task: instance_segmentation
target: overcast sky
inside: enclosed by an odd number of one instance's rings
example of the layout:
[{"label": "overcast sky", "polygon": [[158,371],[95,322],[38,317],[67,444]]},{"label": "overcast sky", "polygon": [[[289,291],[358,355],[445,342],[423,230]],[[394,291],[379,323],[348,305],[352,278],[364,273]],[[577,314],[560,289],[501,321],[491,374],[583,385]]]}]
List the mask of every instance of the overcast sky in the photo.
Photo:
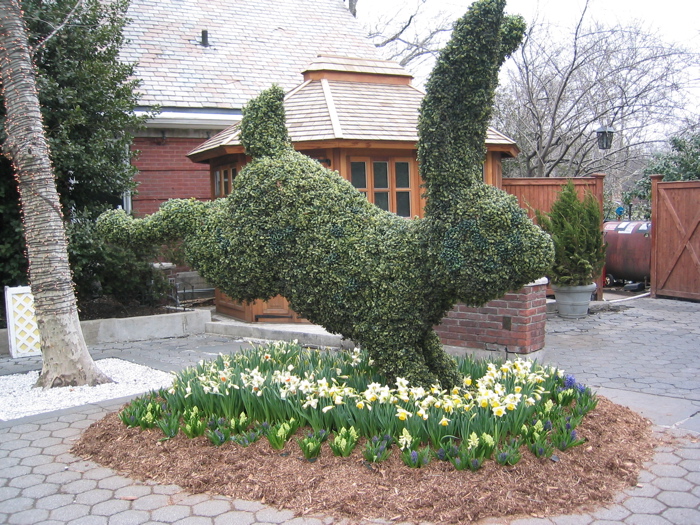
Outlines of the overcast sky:
[{"label": "overcast sky", "polygon": [[[661,38],[669,43],[677,43],[690,50],[700,53],[700,0],[589,0],[586,21],[608,22],[611,26],[619,24],[626,25],[637,21],[650,33],[658,33]],[[575,26],[580,17],[586,0],[508,0],[506,10],[509,14],[521,14],[530,25],[535,21],[554,24],[568,34]],[[398,13],[411,14],[420,0],[357,0],[358,18],[364,25],[381,17],[390,18],[396,16],[403,19]],[[425,0],[424,10],[427,15],[441,18],[445,16],[450,20],[454,20],[464,13],[474,0]],[[421,86],[433,66],[428,63],[417,63],[411,68],[416,78],[414,84]],[[700,71],[691,69],[687,71],[694,87],[691,91],[696,107],[700,108]]]},{"label": "overcast sky", "polygon": [[[700,1],[696,0],[589,0],[589,20],[606,21],[625,24],[637,19],[651,29],[658,29],[667,40],[682,43],[689,47],[700,50]],[[510,13],[523,15],[527,21],[531,21],[537,16],[542,21],[547,21],[563,27],[571,27],[578,19],[586,0],[508,0],[506,9]],[[411,6],[418,0],[358,0],[358,18],[363,19],[376,16],[380,13],[395,13],[403,6]],[[428,7],[436,12],[445,11],[457,17],[464,13],[472,0],[427,0]]]},{"label": "overcast sky", "polygon": [[[653,30],[658,30],[667,40],[679,42],[696,49],[700,48],[700,3],[696,0],[591,0],[589,4],[590,20],[608,21],[612,24],[626,24],[636,19]],[[585,0],[509,0],[507,10],[512,13],[522,14],[526,19],[532,19],[538,12],[541,18],[566,27],[572,26],[578,18],[585,4]],[[459,2],[450,2],[458,6]]]}]

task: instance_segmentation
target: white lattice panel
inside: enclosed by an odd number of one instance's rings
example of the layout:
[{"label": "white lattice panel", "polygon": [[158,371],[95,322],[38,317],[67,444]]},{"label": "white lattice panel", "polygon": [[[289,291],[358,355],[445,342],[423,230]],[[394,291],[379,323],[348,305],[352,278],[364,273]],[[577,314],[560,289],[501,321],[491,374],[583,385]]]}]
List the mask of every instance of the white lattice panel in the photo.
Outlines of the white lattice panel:
[{"label": "white lattice panel", "polygon": [[34,310],[34,302],[30,287],[5,287],[5,299],[10,353],[12,358],[41,355],[40,338]]}]

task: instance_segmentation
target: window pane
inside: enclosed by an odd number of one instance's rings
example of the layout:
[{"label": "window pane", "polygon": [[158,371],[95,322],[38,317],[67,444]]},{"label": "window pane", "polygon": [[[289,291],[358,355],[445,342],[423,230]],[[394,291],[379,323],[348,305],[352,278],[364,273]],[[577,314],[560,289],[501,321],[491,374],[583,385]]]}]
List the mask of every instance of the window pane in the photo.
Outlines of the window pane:
[{"label": "window pane", "polygon": [[396,192],[397,209],[396,213],[400,216],[405,217],[411,217],[410,192],[404,192]]},{"label": "window pane", "polygon": [[223,187],[224,195],[228,195],[230,192],[229,174],[229,170],[225,169],[224,171],[223,169]]},{"label": "window pane", "polygon": [[375,193],[375,205],[384,210],[389,211],[389,192],[383,192],[381,193]]},{"label": "window pane", "polygon": [[409,163],[407,162],[396,162],[395,166],[396,174],[396,188],[410,188]]},{"label": "window pane", "polygon": [[354,187],[359,188],[367,188],[366,179],[366,167],[365,162],[351,162],[351,182]]},{"label": "window pane", "polygon": [[388,179],[388,162],[373,162],[374,176],[374,188],[389,188]]},{"label": "window pane", "polygon": [[215,197],[217,197],[221,196],[220,170],[216,170],[214,173],[214,193]]}]

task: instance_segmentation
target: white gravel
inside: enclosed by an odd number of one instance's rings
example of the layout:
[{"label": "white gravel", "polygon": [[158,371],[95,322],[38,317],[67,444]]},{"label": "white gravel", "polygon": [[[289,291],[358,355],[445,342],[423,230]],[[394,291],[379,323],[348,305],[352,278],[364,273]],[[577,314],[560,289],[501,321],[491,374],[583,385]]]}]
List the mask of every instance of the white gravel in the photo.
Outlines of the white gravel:
[{"label": "white gravel", "polygon": [[173,379],[172,374],[153,369],[118,359],[110,358],[96,361],[97,367],[115,382],[96,386],[64,387],[45,390],[33,387],[39,376],[39,371],[4,376],[0,376],[0,420],[10,420],[41,413],[143,393],[151,390],[171,386]]}]

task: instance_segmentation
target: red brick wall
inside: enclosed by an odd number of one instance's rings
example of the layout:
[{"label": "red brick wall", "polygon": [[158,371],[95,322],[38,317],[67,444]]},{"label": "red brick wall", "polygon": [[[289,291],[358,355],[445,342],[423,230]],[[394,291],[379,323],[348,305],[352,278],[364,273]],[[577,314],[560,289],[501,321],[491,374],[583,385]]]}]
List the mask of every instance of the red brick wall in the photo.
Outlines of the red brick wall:
[{"label": "red brick wall", "polygon": [[196,198],[202,200],[210,200],[210,178],[208,165],[194,163],[186,157],[187,153],[203,142],[202,138],[167,138],[163,139],[159,138],[135,138],[133,148],[142,152],[133,164],[140,170],[135,180],[139,183],[137,189],[138,195],[132,196],[132,205],[134,213],[139,216],[156,212],[162,202],[171,198]]},{"label": "red brick wall", "polygon": [[481,307],[468,307],[462,304],[456,305],[435,329],[444,345],[486,350],[527,354],[544,348],[546,316],[546,283],[538,284],[526,286],[518,292],[506,294],[503,298],[492,301]]}]

